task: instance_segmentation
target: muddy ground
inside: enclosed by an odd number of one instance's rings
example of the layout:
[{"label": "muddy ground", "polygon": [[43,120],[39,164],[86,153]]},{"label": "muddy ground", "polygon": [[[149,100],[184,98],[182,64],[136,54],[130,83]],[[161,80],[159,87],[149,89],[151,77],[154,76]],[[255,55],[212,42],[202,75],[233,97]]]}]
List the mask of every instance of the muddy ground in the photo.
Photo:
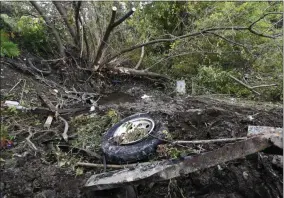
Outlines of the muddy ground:
[{"label": "muddy ground", "polygon": [[[1,65],[1,104],[6,100],[22,100],[23,105],[35,107],[44,106],[37,94],[40,89],[55,105],[58,100],[54,93],[53,88],[63,92],[60,87],[65,87],[69,90],[96,92],[102,96],[98,101],[98,105],[95,110],[97,121],[107,115],[111,117],[98,134],[92,135],[97,132],[93,127],[87,129],[91,134],[83,136],[81,131],[78,135],[84,142],[79,142],[75,139],[76,145],[80,145],[100,153],[99,145],[87,145],[98,140],[103,132],[115,122],[113,117],[123,118],[132,114],[140,112],[147,112],[156,119],[166,123],[174,140],[187,140],[208,139],[246,136],[248,125],[256,125],[278,127],[283,127],[283,110],[280,104],[246,101],[227,97],[193,96],[176,96],[170,85],[164,86],[162,82],[157,82],[150,80],[114,76],[106,80],[95,88],[83,83],[64,84],[62,79],[52,76],[43,78],[55,80],[58,86],[51,87],[49,83],[43,82],[8,65]],[[6,126],[8,130],[0,129],[7,133],[4,137],[12,139],[14,145],[1,148],[1,180],[0,187],[1,193],[0,197],[12,198],[17,197],[48,197],[69,198],[85,197],[82,187],[91,174],[103,172],[102,168],[93,169],[89,168],[77,168],[74,164],[79,161],[101,163],[102,162],[82,153],[74,152],[54,146],[58,143],[64,127],[63,123],[58,120],[54,122],[49,130],[54,132],[50,133],[42,127],[47,115],[34,115],[30,113],[16,113],[13,109],[8,110],[1,106],[1,125]],[[245,158],[233,161],[173,180],[135,187],[139,197],[216,197],[221,198],[230,197],[234,198],[249,197],[283,197],[283,167],[275,162],[275,156],[262,153],[258,153]],[[72,119],[82,114],[88,117],[90,105],[82,102],[74,104],[68,103],[70,108],[86,108],[82,111],[69,114],[63,117],[71,124],[68,133],[70,137],[78,132],[77,128],[83,127],[77,123],[73,124]],[[218,148],[224,144],[212,144],[204,146],[196,145],[186,152],[198,153]],[[38,150],[33,149],[26,139],[29,135],[29,130],[33,130],[34,135],[30,138]],[[153,159],[164,159],[172,155],[165,156],[157,154]],[[146,99],[140,99],[144,94],[152,96]],[[182,155],[182,152],[177,151],[176,155]],[[24,80],[14,87],[20,79]],[[85,121],[81,124],[89,126]],[[87,75],[82,79],[88,79]],[[94,100],[99,98],[95,95]]]}]

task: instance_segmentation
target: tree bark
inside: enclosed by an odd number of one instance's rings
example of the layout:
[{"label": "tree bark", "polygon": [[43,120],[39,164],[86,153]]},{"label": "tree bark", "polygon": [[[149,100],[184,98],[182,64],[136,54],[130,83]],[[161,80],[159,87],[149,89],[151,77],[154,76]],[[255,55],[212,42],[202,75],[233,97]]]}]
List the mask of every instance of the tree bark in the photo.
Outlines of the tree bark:
[{"label": "tree bark", "polygon": [[168,76],[152,72],[145,71],[141,70],[132,69],[132,68],[119,67],[118,67],[111,68],[111,71],[114,71],[120,73],[136,76],[147,76],[159,78],[163,78],[169,80],[171,80]]},{"label": "tree bark", "polygon": [[69,32],[73,39],[75,44],[78,45],[79,43],[77,38],[80,36],[78,34],[77,36],[74,28],[68,21],[68,19],[66,11],[64,7],[62,6],[61,2],[57,1],[53,1],[53,3],[60,14],[63,20],[69,31]]},{"label": "tree bark", "polygon": [[77,33],[77,38],[78,42],[80,39],[80,35],[79,31],[80,33],[79,29],[80,31],[79,23],[80,13],[79,15],[80,11],[81,3],[83,2],[79,1],[78,1],[76,6],[76,2],[74,2],[75,4],[75,21]]},{"label": "tree bark", "polygon": [[33,6],[43,18],[50,29],[51,29],[54,36],[57,42],[57,45],[60,52],[61,56],[66,56],[65,51],[65,49],[62,42],[58,32],[55,28],[53,24],[51,23],[49,19],[43,12],[37,2],[33,1],[30,1],[30,2]]}]

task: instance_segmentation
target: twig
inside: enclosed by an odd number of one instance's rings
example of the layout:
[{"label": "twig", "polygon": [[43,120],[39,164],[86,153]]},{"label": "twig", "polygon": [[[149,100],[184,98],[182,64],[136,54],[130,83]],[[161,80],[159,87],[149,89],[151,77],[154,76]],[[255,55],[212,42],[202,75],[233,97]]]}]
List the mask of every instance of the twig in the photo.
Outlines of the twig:
[{"label": "twig", "polygon": [[239,137],[241,138],[228,138],[218,139],[202,140],[185,141],[181,140],[182,141],[174,141],[171,143],[176,144],[206,144],[211,143],[226,142],[231,142],[241,140],[245,140],[248,138],[244,137]]},{"label": "twig", "polygon": [[84,42],[83,38],[84,40],[83,34],[84,36],[84,32],[83,23],[82,26],[82,34],[81,39],[82,37],[81,44],[81,49],[80,58],[82,58],[83,53],[83,49],[84,45],[82,44],[84,44],[83,40]]},{"label": "twig", "polygon": [[63,139],[67,142],[68,142],[68,134],[67,133],[69,128],[69,124],[68,123],[63,117],[59,116],[58,116],[60,120],[62,120],[64,123],[65,124],[64,131],[62,134]]},{"label": "twig", "polygon": [[[63,147],[70,148],[71,150],[73,149],[79,151],[79,152],[82,151],[86,154],[91,157],[94,157],[98,159],[102,159],[102,155],[101,157],[98,153],[91,151],[90,150],[81,148],[75,147],[68,145],[56,145],[60,148],[65,148]],[[70,139],[72,138],[70,137],[69,137]]]},{"label": "twig", "polygon": [[277,86],[277,84],[271,84],[269,85],[262,85],[254,86],[250,87],[254,89],[255,88],[269,87],[273,86]]},{"label": "twig", "polygon": [[267,35],[260,33],[259,33],[252,29],[254,25],[264,18],[268,15],[275,14],[279,14],[283,15],[283,12],[271,12],[267,13],[263,15],[258,19],[251,24],[248,28],[248,29],[250,32],[259,36],[270,38],[273,38],[274,39],[278,37],[278,35],[274,36]]},{"label": "twig", "polygon": [[21,79],[7,92],[9,93],[23,80]]},{"label": "twig", "polygon": [[55,59],[41,60],[41,64],[43,62],[56,62],[62,60],[64,61],[65,57],[61,58]]},{"label": "twig", "polygon": [[36,146],[35,146],[33,142],[32,143],[30,139],[33,135],[32,131],[31,133],[31,128],[30,126],[28,130],[29,134],[29,135],[26,139],[26,140],[33,149],[37,151],[38,150]]},{"label": "twig", "polygon": [[24,90],[26,85],[26,81],[27,80],[23,79],[24,83],[21,94],[20,100],[20,104],[22,104],[22,100],[24,92]]},{"label": "twig", "polygon": [[247,85],[238,79],[231,75],[228,76],[237,82],[250,90],[258,95],[262,95],[260,93],[254,90],[251,86]]}]

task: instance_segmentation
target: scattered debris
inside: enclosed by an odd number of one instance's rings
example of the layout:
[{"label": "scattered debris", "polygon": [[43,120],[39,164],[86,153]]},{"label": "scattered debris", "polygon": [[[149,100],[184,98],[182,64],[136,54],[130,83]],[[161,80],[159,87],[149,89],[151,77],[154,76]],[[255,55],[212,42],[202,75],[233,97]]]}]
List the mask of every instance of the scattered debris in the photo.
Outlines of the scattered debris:
[{"label": "scattered debris", "polygon": [[[85,188],[91,190],[99,190],[110,189],[120,187],[126,184],[136,183],[143,182],[145,179],[154,181],[158,181],[167,180],[214,166],[233,160],[245,157],[246,156],[263,150],[272,146],[274,144],[270,140],[273,138],[279,139],[279,135],[274,133],[267,132],[260,135],[253,136],[245,140],[240,141],[232,144],[228,144],[216,150],[208,152],[193,156],[189,156],[179,159],[173,160],[169,160],[154,162],[150,164],[146,165],[140,165],[133,169],[129,168],[121,171],[114,171],[91,176],[85,185]],[[244,177],[247,175],[245,173]]]},{"label": "scattered debris", "polygon": [[177,93],[181,94],[185,94],[186,92],[186,84],[184,80],[178,80],[180,81],[176,81],[176,89]]},{"label": "scattered debris", "polygon": [[153,97],[145,94],[142,96],[141,95],[141,99],[147,99]]}]

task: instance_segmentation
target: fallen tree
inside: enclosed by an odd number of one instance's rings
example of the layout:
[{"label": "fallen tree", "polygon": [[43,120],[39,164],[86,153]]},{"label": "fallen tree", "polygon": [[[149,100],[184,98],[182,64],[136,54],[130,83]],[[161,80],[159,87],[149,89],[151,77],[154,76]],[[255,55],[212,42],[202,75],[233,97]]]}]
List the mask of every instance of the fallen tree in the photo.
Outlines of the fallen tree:
[{"label": "fallen tree", "polygon": [[[60,2],[53,2],[70,34],[76,46],[81,42],[81,47],[80,57],[82,59],[83,51],[87,51],[83,58],[87,60],[88,63],[87,68],[94,72],[100,70],[105,67],[108,67],[108,70],[119,71],[122,73],[133,75],[144,76],[159,77],[168,78],[167,76],[153,73],[142,70],[137,70],[139,69],[144,56],[144,47],[160,43],[171,43],[188,38],[200,36],[212,35],[217,37],[232,45],[244,47],[244,45],[231,40],[217,33],[220,31],[233,31],[240,32],[238,31],[246,32],[262,37],[273,39],[280,38],[282,34],[269,35],[256,30],[255,25],[269,15],[281,15],[284,13],[278,12],[269,12],[264,14],[257,19],[246,26],[218,27],[206,28],[179,36],[171,35],[170,38],[166,37],[165,38],[155,39],[120,50],[114,49],[112,50],[116,53],[110,52],[110,37],[115,28],[121,24],[130,17],[134,13],[136,9],[132,8],[117,20],[115,19],[117,15],[117,6],[112,6],[112,12],[108,24],[103,32],[102,38],[96,37],[100,41],[96,41],[97,45],[94,49],[90,49],[90,46],[87,40],[93,37],[91,33],[83,23],[80,13],[83,15],[83,19],[87,20],[86,14],[83,9],[83,3],[75,2],[73,4],[74,19],[75,23],[71,24],[67,19],[67,11]],[[140,60],[134,68],[128,68],[122,67],[118,68],[112,66],[120,64],[108,64],[116,59],[116,58],[139,48],[142,48]],[[57,31],[40,7],[36,2],[30,2],[44,19],[46,23],[51,29],[56,39],[61,56],[65,58],[64,46]],[[79,22],[81,23],[82,35],[80,35],[80,26]],[[85,40],[85,49],[83,46],[83,40]],[[94,57],[89,56],[93,53]],[[90,52],[95,50],[97,52]],[[83,68],[82,66],[77,68]],[[91,40],[94,44],[92,38]]]}]

